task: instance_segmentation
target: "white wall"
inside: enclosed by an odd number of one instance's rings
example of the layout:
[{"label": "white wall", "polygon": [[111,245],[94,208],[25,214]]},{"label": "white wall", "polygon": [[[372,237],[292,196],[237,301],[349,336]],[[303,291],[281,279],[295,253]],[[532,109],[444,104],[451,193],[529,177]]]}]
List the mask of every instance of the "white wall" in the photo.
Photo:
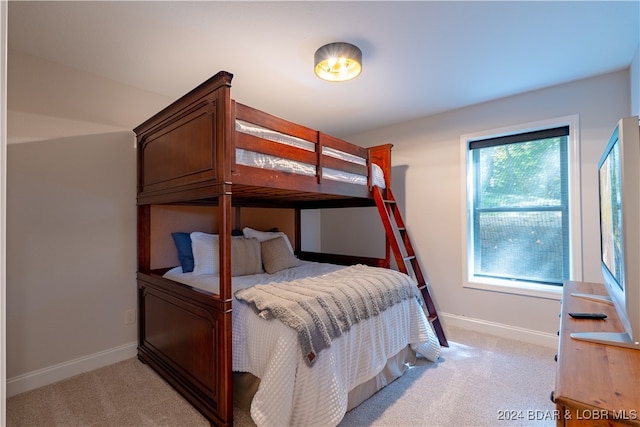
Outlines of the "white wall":
[{"label": "white wall", "polygon": [[637,49],[631,64],[630,69],[631,100],[631,115],[635,115],[640,116],[640,44]]},{"label": "white wall", "polygon": [[8,145],[7,238],[7,394],[11,395],[71,375],[136,355],[137,324],[125,325],[124,316],[125,310],[136,308],[136,188],[135,139],[132,131]]},{"label": "white wall", "polygon": [[[460,135],[578,114],[580,120],[582,183],[583,256],[584,280],[600,282],[598,218],[596,165],[610,133],[619,118],[630,115],[630,72],[626,70],[519,95],[359,134],[346,139],[361,145],[368,146],[392,142],[394,146],[392,157],[394,168],[392,188],[403,209],[409,233],[427,274],[437,307],[447,323],[460,323],[535,342],[552,345],[558,326],[559,301],[472,289],[462,287],[463,230],[461,226],[464,212],[461,176]],[[322,249],[328,252],[345,246],[351,251],[371,252],[373,247],[380,248],[382,240],[380,221],[372,209],[364,220],[360,212],[344,213],[333,210],[322,212],[322,231],[339,227],[339,232],[323,232]]]},{"label": "white wall", "polygon": [[168,98],[63,66],[13,50],[8,50],[7,73],[8,90],[6,99],[10,124],[7,130],[8,155],[7,246],[7,352],[6,356],[7,374],[6,388],[8,396],[136,355],[137,325],[124,325],[124,310],[136,308],[135,280],[136,262],[136,206],[134,134],[131,129],[171,102]]},{"label": "white wall", "polygon": [[61,65],[14,50],[8,50],[8,95],[7,99],[9,119],[11,125],[8,130],[8,144],[53,139],[80,135],[99,134],[130,130],[172,102],[171,98],[159,95]]}]

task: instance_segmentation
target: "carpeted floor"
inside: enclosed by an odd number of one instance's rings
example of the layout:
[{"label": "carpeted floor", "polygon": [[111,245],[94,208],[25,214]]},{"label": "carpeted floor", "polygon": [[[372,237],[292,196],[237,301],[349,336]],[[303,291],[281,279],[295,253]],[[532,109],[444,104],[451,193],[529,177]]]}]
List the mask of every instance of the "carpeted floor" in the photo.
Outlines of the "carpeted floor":
[{"label": "carpeted floor", "polygon": [[347,414],[341,423],[341,427],[358,426],[555,426],[554,410],[555,406],[549,398],[555,382],[555,350],[455,328],[446,328],[450,347],[444,349],[438,363],[432,364],[423,359],[400,378]]},{"label": "carpeted floor", "polygon": [[[403,376],[345,415],[340,427],[357,426],[554,426],[554,404],[548,399],[554,386],[555,371],[554,350],[455,328],[446,328],[450,346],[444,349],[439,361],[433,364],[422,359]],[[170,426],[209,426],[208,422],[148,367],[135,359],[125,361],[12,397],[7,400],[7,426],[12,427],[94,426],[107,427]],[[234,425],[244,427],[253,424],[248,414],[235,410]]]}]

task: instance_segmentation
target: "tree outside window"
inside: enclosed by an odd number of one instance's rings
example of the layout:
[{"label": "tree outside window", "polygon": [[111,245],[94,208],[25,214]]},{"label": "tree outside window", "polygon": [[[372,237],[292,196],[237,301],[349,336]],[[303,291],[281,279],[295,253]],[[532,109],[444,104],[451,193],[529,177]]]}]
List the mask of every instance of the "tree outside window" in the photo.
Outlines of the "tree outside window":
[{"label": "tree outside window", "polygon": [[485,277],[559,285],[569,276],[568,158],[567,154],[569,126],[473,141],[469,143],[471,166],[469,170],[472,182],[471,215],[469,230],[471,245],[472,274],[476,277]]}]

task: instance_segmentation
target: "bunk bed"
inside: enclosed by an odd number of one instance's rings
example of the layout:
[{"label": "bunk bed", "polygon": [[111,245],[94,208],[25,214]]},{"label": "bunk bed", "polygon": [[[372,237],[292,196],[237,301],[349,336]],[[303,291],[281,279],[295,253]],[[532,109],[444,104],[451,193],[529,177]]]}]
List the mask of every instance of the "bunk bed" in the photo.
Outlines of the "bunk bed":
[{"label": "bunk bed", "polygon": [[[406,363],[415,360],[417,352],[435,361],[441,348],[420,304],[420,293],[409,293],[381,312],[351,326],[346,333],[358,338],[352,342],[338,335],[320,351],[303,352],[300,332],[281,321],[265,320],[267,310],[259,308],[260,296],[248,295],[278,281],[287,286],[304,282],[305,290],[312,289],[309,280],[323,280],[328,283],[360,281],[363,276],[387,277],[405,287],[412,279],[391,269],[389,248],[383,259],[301,252],[301,212],[305,209],[332,207],[374,206],[373,188],[389,188],[391,175],[391,144],[366,149],[233,101],[230,93],[232,74],[221,71],[134,129],[137,139],[138,272],[137,277],[139,324],[138,358],[161,375],[214,425],[232,425],[234,404],[250,406],[255,424],[336,424],[348,410],[403,373]],[[262,251],[287,243],[294,261],[270,275],[259,268],[237,277],[237,239],[249,239],[255,253],[256,244],[251,237],[257,237]],[[171,239],[189,234],[194,258],[200,241],[214,242],[210,269],[189,273],[181,263]],[[242,211],[253,208],[284,210],[286,233],[245,228],[242,237],[234,237],[234,230],[244,227]],[[394,324],[394,333],[386,333],[389,323]],[[357,364],[372,365],[360,370]],[[309,338],[317,345],[318,337]]]}]

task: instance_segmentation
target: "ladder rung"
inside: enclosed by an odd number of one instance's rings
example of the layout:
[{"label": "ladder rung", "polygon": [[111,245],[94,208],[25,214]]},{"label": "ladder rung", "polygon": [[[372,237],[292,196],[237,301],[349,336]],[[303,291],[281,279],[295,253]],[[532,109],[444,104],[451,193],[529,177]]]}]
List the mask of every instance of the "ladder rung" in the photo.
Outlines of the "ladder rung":
[{"label": "ladder rung", "polygon": [[385,199],[384,202],[386,204],[396,204],[396,201],[394,200],[389,200]]},{"label": "ladder rung", "polygon": [[413,256],[406,256],[408,257],[404,257],[403,259],[405,262],[414,260],[417,257]]},{"label": "ladder rung", "polygon": [[438,316],[434,314],[433,315],[429,315],[428,317],[428,321],[431,323],[433,323],[436,319],[437,321]]}]

